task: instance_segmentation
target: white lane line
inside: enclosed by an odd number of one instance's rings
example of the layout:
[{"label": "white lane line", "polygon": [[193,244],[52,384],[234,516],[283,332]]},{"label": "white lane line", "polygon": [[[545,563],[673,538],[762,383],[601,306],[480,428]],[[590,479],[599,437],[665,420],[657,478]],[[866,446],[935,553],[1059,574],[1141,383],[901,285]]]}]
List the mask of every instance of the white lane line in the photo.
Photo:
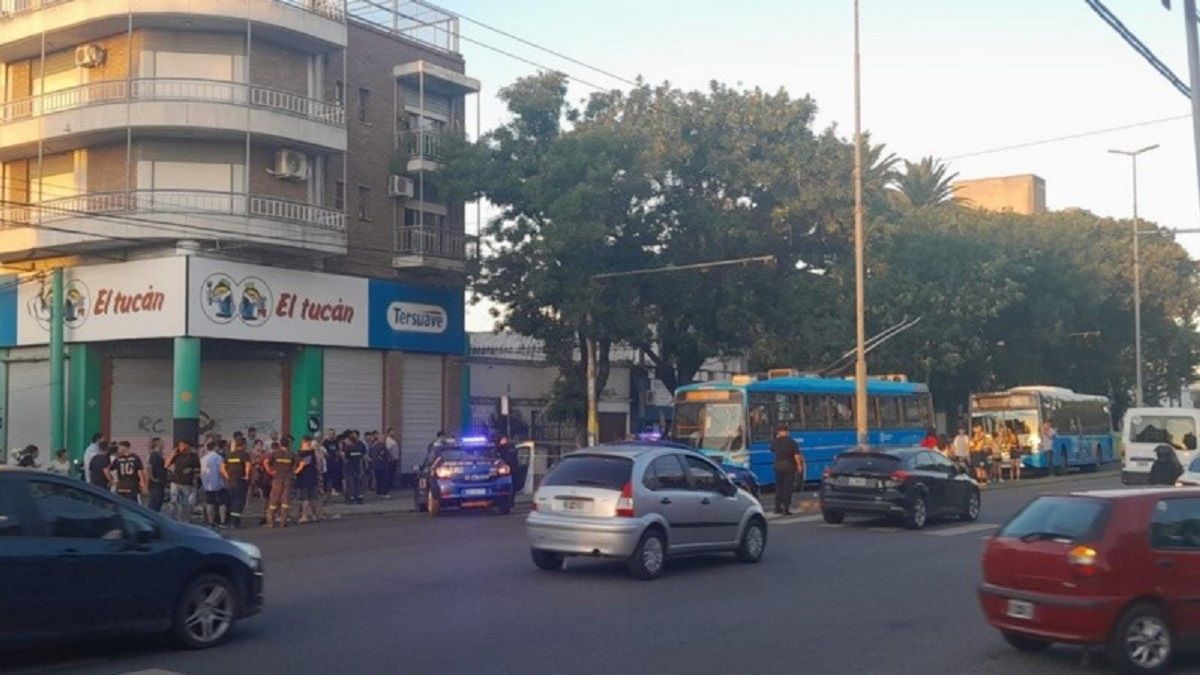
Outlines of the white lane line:
[{"label": "white lane line", "polygon": [[823,516],[819,515],[813,516],[806,516],[777,518],[770,521],[772,525],[780,526],[798,524],[818,522],[823,520]]},{"label": "white lane line", "polygon": [[985,531],[1000,527],[997,524],[976,523],[972,524],[924,532],[923,534],[930,536],[935,536],[946,537]]}]

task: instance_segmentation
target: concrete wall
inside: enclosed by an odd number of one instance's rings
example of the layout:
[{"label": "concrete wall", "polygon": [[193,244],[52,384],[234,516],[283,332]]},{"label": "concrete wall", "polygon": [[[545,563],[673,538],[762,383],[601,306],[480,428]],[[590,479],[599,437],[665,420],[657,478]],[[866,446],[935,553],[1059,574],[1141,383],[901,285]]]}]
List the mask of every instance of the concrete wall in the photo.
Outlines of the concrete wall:
[{"label": "concrete wall", "polygon": [[953,184],[955,198],[963,201],[964,205],[991,211],[1007,211],[1026,215],[1046,212],[1046,208],[1044,179],[1032,174],[958,181]]}]

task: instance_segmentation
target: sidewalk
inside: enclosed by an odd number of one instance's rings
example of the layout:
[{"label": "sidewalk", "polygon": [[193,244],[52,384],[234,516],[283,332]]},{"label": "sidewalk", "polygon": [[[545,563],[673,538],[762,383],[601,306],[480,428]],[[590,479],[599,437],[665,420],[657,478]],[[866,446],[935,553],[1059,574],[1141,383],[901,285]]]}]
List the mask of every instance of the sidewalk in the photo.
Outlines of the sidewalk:
[{"label": "sidewalk", "polygon": [[[324,508],[324,520],[337,520],[357,517],[414,514],[418,512],[415,506],[413,488],[405,488],[392,491],[391,499],[379,497],[373,493],[364,494],[364,504],[347,504],[341,496],[327,498]],[[263,501],[255,499],[250,504],[243,517],[244,528],[260,528],[259,522],[262,516]],[[517,511],[531,502],[531,496],[517,494],[515,506]],[[299,506],[299,502],[292,500],[290,523],[296,523]]]}]

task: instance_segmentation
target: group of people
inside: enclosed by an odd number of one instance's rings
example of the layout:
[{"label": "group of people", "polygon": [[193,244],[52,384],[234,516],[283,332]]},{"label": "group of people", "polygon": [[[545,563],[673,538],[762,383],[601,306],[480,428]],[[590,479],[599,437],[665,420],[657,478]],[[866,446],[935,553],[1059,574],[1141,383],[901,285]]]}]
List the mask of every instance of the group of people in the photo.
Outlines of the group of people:
[{"label": "group of people", "polygon": [[[921,445],[939,451],[964,468],[969,470],[978,482],[985,485],[990,482],[1003,482],[1006,469],[1011,480],[1021,480],[1024,449],[1016,432],[1006,423],[997,423],[995,433],[989,433],[982,424],[975,423],[969,436],[965,427],[960,426],[954,439],[949,441],[931,430]],[[1053,467],[1053,450],[1057,432],[1053,423],[1048,421],[1042,424],[1038,438],[1038,452],[1045,453]]]}]

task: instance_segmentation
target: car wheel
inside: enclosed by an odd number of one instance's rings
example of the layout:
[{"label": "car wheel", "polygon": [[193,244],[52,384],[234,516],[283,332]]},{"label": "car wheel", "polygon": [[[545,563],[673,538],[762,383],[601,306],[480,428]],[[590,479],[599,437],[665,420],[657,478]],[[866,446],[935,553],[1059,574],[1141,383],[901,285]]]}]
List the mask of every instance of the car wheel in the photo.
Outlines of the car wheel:
[{"label": "car wheel", "polygon": [[536,567],[541,570],[548,571],[553,571],[562,569],[564,564],[564,556],[552,552],[535,549],[531,549],[531,557]]},{"label": "car wheel", "polygon": [[439,515],[441,508],[440,500],[431,492],[429,492],[426,501],[426,509],[430,515],[435,517]]},{"label": "car wheel", "polygon": [[219,645],[227,639],[235,620],[238,602],[235,587],[226,577],[216,574],[204,574],[193,580],[186,588],[178,601],[173,619],[172,631],[177,641],[185,647],[191,649],[202,649]]},{"label": "car wheel", "polygon": [[627,562],[627,567],[631,575],[641,580],[652,580],[658,578],[661,574],[665,565],[666,553],[666,543],[664,535],[658,529],[650,529],[644,533]]},{"label": "car wheel", "polygon": [[512,512],[513,506],[513,498],[504,499],[497,503],[498,511],[500,515],[508,515]]},{"label": "car wheel", "polygon": [[926,496],[918,494],[914,499],[904,519],[904,525],[907,529],[914,530],[919,530],[925,527],[928,516],[928,508]]},{"label": "car wheel", "polygon": [[1118,622],[1110,639],[1108,650],[1110,662],[1120,671],[1126,673],[1162,673],[1168,671],[1173,655],[1173,636],[1164,614],[1152,605],[1138,604],[1128,609]]},{"label": "car wheel", "polygon": [[1002,635],[1005,641],[1011,646],[1021,651],[1028,652],[1036,652],[1044,650],[1049,647],[1052,643],[1045,640],[1010,631],[1002,631]]},{"label": "car wheel", "polygon": [[767,540],[767,532],[765,522],[756,517],[747,524],[735,554],[739,562],[750,564],[759,562],[763,556]]},{"label": "car wheel", "polygon": [[823,509],[822,514],[824,521],[829,524],[841,524],[844,520],[845,516],[845,512],[829,509]]},{"label": "car wheel", "polygon": [[968,496],[964,510],[960,516],[960,520],[967,522],[974,522],[978,520],[980,509],[980,495],[977,490],[971,489]]}]

